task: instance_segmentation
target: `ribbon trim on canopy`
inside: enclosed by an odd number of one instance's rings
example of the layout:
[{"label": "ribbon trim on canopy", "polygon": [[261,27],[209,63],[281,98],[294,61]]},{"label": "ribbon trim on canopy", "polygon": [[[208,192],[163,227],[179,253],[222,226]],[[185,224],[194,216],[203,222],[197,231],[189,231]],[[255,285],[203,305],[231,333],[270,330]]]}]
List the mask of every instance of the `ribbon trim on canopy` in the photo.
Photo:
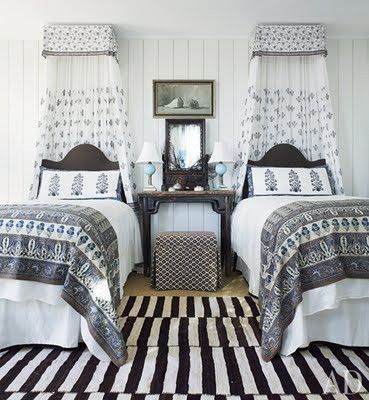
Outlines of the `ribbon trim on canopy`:
[{"label": "ribbon trim on canopy", "polygon": [[48,25],[43,28],[43,49],[42,54],[44,57],[49,56],[76,56],[103,55],[116,56],[118,48],[116,40],[112,26],[108,25]]},{"label": "ribbon trim on canopy", "polygon": [[324,25],[320,24],[287,24],[277,25],[259,24],[256,28],[252,39],[250,43],[250,51],[251,57],[260,56],[291,56],[316,55],[320,54],[327,55],[326,38],[326,30]]}]

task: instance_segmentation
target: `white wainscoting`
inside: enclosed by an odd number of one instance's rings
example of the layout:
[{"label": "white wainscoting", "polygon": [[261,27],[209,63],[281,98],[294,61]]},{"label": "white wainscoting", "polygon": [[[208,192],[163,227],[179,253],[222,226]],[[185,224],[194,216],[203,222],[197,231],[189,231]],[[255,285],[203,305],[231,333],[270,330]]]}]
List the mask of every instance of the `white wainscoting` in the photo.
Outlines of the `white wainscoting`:
[{"label": "white wainscoting", "polygon": [[[219,140],[226,142],[231,148],[236,149],[240,128],[239,124],[248,78],[248,42],[244,39],[174,39],[131,39],[119,41],[119,55],[123,81],[128,94],[130,123],[136,142],[136,150],[139,151],[144,140],[153,140],[162,150],[164,143],[164,120],[152,119],[152,79],[165,78],[216,79],[216,118],[207,120],[207,152],[211,151],[214,141]],[[0,177],[1,183],[0,202],[19,201],[26,198],[32,175],[34,146],[38,133],[38,120],[40,99],[45,89],[45,61],[40,55],[40,41],[0,41]],[[339,138],[345,187],[348,194],[369,196],[369,39],[330,39],[328,43],[328,72]],[[207,205],[194,204],[162,205],[158,215],[153,217],[153,233],[168,230],[213,230],[219,235],[219,219]],[[140,188],[143,183],[142,167],[137,170],[137,181]],[[155,179],[155,185],[160,186],[161,176],[160,172]]]}]

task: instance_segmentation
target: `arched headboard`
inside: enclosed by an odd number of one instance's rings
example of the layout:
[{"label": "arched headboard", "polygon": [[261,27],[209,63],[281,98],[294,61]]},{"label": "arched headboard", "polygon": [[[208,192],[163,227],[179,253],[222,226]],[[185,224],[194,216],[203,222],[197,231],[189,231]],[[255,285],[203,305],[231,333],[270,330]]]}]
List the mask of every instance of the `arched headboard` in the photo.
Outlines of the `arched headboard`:
[{"label": "arched headboard", "polygon": [[[110,161],[100,149],[90,144],[81,144],[71,149],[61,161],[54,161],[43,159],[41,165],[46,168],[51,169],[70,171],[76,171],[80,170],[89,171],[102,171],[119,169],[119,163],[114,161]],[[123,202],[126,202],[124,191],[122,186],[121,190],[121,194]]]},{"label": "arched headboard", "polygon": [[62,170],[75,170],[98,171],[119,169],[119,163],[109,160],[100,149],[90,144],[81,144],[71,149],[61,161],[42,160],[42,166],[46,168]]},{"label": "arched headboard", "polygon": [[[326,163],[325,159],[321,159],[313,161],[307,160],[303,154],[297,148],[292,145],[288,144],[278,144],[271,148],[266,153],[261,159],[256,161],[248,160],[248,165],[252,166],[269,167],[285,167],[310,168],[324,166]],[[248,184],[247,177],[246,175],[243,190],[243,198],[248,198]]]}]

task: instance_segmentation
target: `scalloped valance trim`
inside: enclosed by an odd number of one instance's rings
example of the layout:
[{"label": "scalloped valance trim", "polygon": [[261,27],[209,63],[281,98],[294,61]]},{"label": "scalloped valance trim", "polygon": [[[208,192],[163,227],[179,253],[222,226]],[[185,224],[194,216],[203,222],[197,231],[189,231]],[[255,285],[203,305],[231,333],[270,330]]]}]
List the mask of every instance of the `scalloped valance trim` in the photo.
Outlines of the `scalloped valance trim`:
[{"label": "scalloped valance trim", "polygon": [[113,28],[109,25],[46,25],[43,30],[43,49],[42,54],[44,57],[51,56],[84,56],[99,55],[116,56],[118,48]]},{"label": "scalloped valance trim", "polygon": [[305,56],[321,54],[327,56],[326,35],[326,30],[324,25],[320,24],[259,24],[256,28],[250,43],[250,51],[251,57],[260,56]]}]

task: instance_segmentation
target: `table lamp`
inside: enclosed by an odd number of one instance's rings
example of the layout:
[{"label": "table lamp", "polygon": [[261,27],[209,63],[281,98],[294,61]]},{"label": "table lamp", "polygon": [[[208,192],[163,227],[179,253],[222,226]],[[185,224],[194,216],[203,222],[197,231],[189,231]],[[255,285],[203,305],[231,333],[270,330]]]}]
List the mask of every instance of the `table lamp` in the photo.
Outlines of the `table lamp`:
[{"label": "table lamp", "polygon": [[157,149],[156,145],[152,142],[144,142],[141,152],[136,162],[136,163],[141,164],[145,164],[144,171],[147,176],[147,184],[144,188],[144,191],[156,191],[157,189],[152,183],[152,177],[156,171],[156,168],[154,164],[162,164],[162,159]]},{"label": "table lamp", "polygon": [[209,160],[209,164],[216,164],[215,169],[216,172],[219,177],[219,185],[218,189],[222,190],[226,190],[227,186],[224,185],[223,181],[223,177],[227,170],[227,166],[223,163],[233,163],[233,158],[230,152],[225,145],[221,142],[215,142],[212,154]]}]

